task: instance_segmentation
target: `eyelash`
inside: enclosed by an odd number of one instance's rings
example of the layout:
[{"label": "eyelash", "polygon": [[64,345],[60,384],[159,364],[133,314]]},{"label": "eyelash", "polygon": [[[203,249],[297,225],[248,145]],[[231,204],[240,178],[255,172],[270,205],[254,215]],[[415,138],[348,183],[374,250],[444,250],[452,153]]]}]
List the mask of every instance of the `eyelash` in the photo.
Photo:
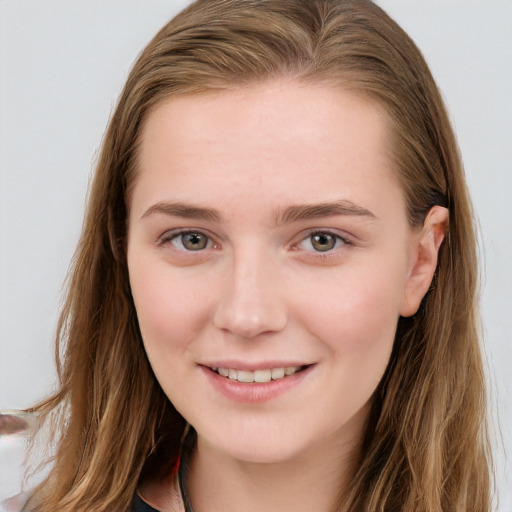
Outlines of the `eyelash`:
[{"label": "eyelash", "polygon": [[[213,241],[212,237],[201,230],[187,229],[179,229],[181,230],[168,231],[158,238],[158,244],[161,245],[171,244],[179,250],[184,252],[195,253],[199,253],[208,248],[213,249],[217,248],[218,244]],[[324,251],[312,249],[306,249],[306,251],[315,254],[315,257],[329,257],[335,254],[337,249],[340,249],[344,246],[354,245],[348,237],[339,235],[339,234],[327,229],[324,230],[316,229],[307,233],[299,242],[292,244],[292,250],[300,250],[300,245],[309,241],[312,247],[312,237],[318,235],[330,237],[334,237],[335,241],[335,246]],[[183,246],[183,239],[181,239],[181,248],[176,247],[173,242],[174,241],[185,235],[195,235],[193,234],[206,237],[206,247],[195,250],[189,250]]]},{"label": "eyelash", "polygon": [[314,253],[315,257],[319,257],[324,258],[334,256],[338,252],[337,250],[341,249],[345,246],[353,245],[350,239],[347,237],[342,236],[337,233],[327,229],[324,230],[320,229],[315,229],[315,230],[308,232],[306,236],[302,238],[299,242],[294,244],[292,247],[294,250],[298,250],[300,245],[309,241],[309,244],[312,245],[312,237],[318,235],[332,237],[335,239],[335,246],[331,248],[324,251],[315,250],[314,247],[310,250],[306,251],[309,252]]},{"label": "eyelash", "polygon": [[[170,244],[174,246],[173,240],[176,240],[185,235],[194,235],[204,236],[207,240],[207,248],[216,248],[217,244],[213,240],[211,236],[207,234],[200,230],[190,229],[180,229],[178,230],[168,231],[161,235],[158,240],[158,244],[164,246],[162,245]],[[183,241],[181,241],[182,248],[176,248],[180,251],[193,253],[196,252],[198,253],[205,249],[199,249],[195,251],[186,249],[183,245]]]}]

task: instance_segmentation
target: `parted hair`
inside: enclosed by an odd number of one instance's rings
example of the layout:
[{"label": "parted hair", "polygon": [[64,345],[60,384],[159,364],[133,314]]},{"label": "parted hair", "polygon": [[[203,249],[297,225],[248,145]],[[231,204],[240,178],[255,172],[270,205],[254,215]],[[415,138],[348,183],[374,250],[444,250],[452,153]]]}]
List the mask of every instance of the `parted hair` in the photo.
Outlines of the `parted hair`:
[{"label": "parted hair", "polygon": [[410,226],[420,226],[433,204],[449,208],[448,233],[440,249],[437,270],[431,287],[414,317],[399,319],[393,351],[386,372],[374,395],[357,470],[332,510],[340,512],[482,512],[490,510],[490,461],[486,425],[486,394],[478,329],[476,241],[473,216],[457,144],[442,98],[422,55],[407,34],[379,7],[367,0],[197,0],[164,26],[138,57],[127,80],[105,134],[89,196],[82,235],[73,260],[58,329],[56,354],[59,379],[58,391],[31,410],[39,413],[41,429],[51,427],[55,449],[48,475],[32,494],[27,509],[48,512],[128,510],[137,486],[145,479],[167,471],[175,463],[185,422],[161,390],[145,355],[130,289],[125,251],[130,191],[137,178],[141,127],[150,109],[167,97],[217,90],[227,90],[281,77],[342,88],[374,102],[385,113],[393,168],[405,195]]}]

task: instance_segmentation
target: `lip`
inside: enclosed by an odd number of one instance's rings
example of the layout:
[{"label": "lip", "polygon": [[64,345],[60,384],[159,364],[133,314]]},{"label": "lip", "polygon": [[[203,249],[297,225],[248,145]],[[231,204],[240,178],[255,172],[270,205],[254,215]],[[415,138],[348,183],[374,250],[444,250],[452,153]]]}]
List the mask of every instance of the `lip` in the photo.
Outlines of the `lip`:
[{"label": "lip", "polygon": [[299,372],[284,378],[263,383],[243,383],[221,376],[210,368],[212,367],[229,368],[251,371],[266,368],[279,368],[283,366],[304,366],[304,364],[272,363],[268,366],[261,366],[261,364],[267,365],[269,362],[260,363],[256,366],[252,364],[238,364],[231,362],[223,361],[222,365],[217,363],[211,366],[200,365],[200,368],[203,372],[209,384],[216,392],[221,394],[231,400],[242,403],[259,403],[269,401],[291,391],[295,388],[310,375],[316,365],[312,363]]}]

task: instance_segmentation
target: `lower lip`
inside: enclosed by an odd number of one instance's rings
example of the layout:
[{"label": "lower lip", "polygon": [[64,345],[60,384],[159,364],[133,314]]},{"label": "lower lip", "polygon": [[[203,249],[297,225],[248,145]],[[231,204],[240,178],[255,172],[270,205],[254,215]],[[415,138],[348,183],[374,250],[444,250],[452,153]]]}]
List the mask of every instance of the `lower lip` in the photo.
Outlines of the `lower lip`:
[{"label": "lower lip", "polygon": [[204,366],[200,366],[212,387],[226,397],[234,401],[246,403],[257,403],[271,400],[291,390],[297,386],[310,374],[314,365],[311,365],[303,370],[292,375],[264,383],[243,383],[221,376],[209,368]]}]

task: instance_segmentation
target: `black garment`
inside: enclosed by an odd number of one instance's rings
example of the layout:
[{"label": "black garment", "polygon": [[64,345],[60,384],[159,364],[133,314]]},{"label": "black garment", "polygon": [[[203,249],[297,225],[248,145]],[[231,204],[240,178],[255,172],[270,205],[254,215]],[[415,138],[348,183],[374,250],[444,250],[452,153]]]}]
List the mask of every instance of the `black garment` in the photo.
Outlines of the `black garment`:
[{"label": "black garment", "polygon": [[137,493],[132,503],[132,512],[159,512],[158,510],[152,507],[143,500],[142,499]]}]

